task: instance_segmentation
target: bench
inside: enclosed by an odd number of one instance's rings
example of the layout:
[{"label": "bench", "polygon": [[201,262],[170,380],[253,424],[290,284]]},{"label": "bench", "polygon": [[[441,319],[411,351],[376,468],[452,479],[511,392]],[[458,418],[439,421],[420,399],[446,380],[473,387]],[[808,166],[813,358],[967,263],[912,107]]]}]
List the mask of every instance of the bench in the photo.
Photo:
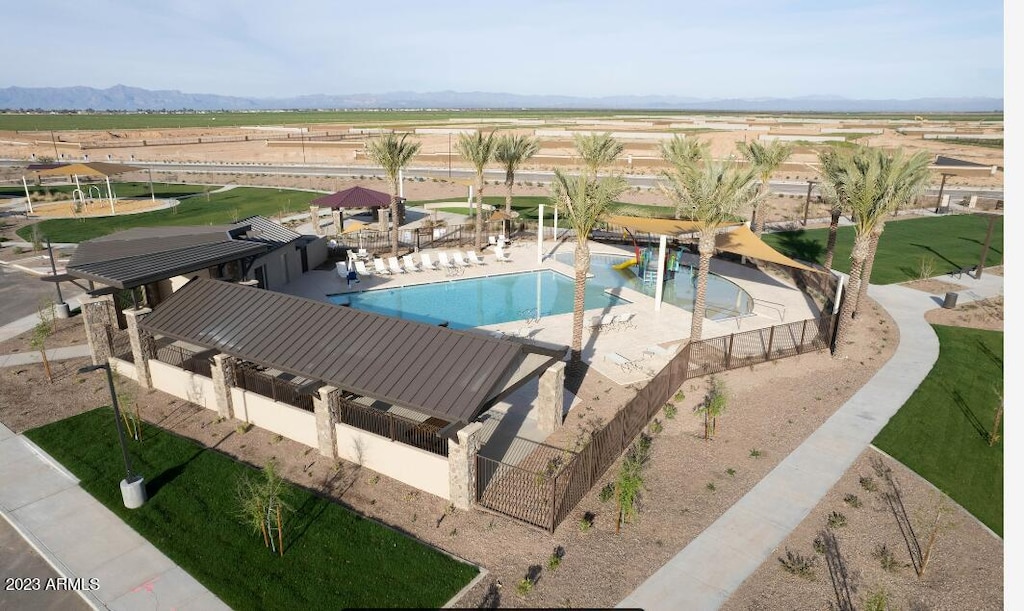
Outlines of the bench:
[{"label": "bench", "polygon": [[976,272],[977,265],[961,267],[948,272],[948,275],[956,279],[960,279],[965,272],[969,276],[973,278]]}]

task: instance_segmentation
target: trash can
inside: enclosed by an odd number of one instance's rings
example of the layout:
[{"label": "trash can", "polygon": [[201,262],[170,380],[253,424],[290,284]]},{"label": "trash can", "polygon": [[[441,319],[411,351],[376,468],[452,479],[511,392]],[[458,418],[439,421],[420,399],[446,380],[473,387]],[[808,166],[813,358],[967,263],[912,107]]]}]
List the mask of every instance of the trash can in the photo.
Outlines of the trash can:
[{"label": "trash can", "polygon": [[954,292],[946,292],[945,297],[942,307],[946,309],[954,309],[956,306],[958,295],[958,293]]}]

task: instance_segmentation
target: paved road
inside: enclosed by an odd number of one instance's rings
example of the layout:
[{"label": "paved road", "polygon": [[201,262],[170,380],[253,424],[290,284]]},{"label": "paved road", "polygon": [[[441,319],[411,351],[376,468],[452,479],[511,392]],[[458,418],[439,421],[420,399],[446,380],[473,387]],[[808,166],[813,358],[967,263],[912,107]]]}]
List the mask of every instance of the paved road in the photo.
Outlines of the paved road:
[{"label": "paved road", "polygon": [[[0,608],[11,609],[70,611],[84,611],[92,608],[76,592],[67,590],[45,590],[47,584],[57,584],[56,579],[62,576],[36,552],[5,519],[0,518],[0,588]],[[19,589],[10,589],[6,586],[19,586]],[[7,583],[9,579],[24,580]],[[38,585],[42,589],[33,589]]]},{"label": "paved road", "polygon": [[[7,324],[37,312],[40,301],[44,299],[50,299],[57,301],[56,290],[54,284],[41,281],[38,277],[0,264],[0,326]],[[61,287],[65,301],[84,292],[80,289],[67,283],[62,283]]]},{"label": "paved road", "polygon": [[[308,176],[383,176],[382,169],[365,166],[356,166],[313,164],[191,163],[151,162],[132,162],[134,166],[169,172],[256,174],[280,174]],[[463,180],[474,178],[476,172],[463,168],[421,168],[407,168],[402,174],[407,178],[449,178]],[[982,187],[947,187],[942,192],[950,196],[951,201],[956,201],[965,195],[982,194],[986,197],[1003,198],[1002,188]],[[771,181],[771,192],[792,195],[807,195],[807,181]],[[554,172],[521,171],[516,174],[518,181],[551,182]],[[626,177],[631,186],[654,187],[660,180],[657,176],[643,175],[631,175]],[[485,171],[485,180],[505,180],[504,170],[490,169]],[[22,160],[0,160],[0,166],[23,166],[26,162]],[[937,185],[927,190],[926,194],[937,195],[939,189]],[[817,195],[817,189],[813,189],[811,195]]]}]

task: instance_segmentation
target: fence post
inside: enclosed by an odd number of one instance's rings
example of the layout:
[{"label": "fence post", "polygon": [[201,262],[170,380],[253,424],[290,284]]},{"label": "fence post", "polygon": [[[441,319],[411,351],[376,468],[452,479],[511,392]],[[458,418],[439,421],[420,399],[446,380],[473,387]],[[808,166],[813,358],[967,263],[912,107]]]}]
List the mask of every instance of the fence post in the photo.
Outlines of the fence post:
[{"label": "fence post", "polygon": [[767,352],[766,356],[766,360],[771,360],[772,356],[772,349],[775,330],[776,326],[773,325],[770,329],[769,339]]},{"label": "fence post", "polygon": [[395,428],[395,418],[389,415],[388,417],[389,429],[389,436],[392,441],[396,441]]},{"label": "fence post", "polygon": [[726,359],[726,369],[731,369],[731,364],[733,348],[735,334],[730,334],[728,347]]},{"label": "fence post", "polygon": [[556,487],[557,475],[550,480],[551,489],[550,502],[550,522],[549,532],[553,533],[556,525],[555,521],[556,515],[555,499],[557,486]]},{"label": "fence post", "polygon": [[800,342],[798,345],[797,350],[798,354],[801,354],[803,350],[803,346],[805,341],[806,329],[808,320],[806,319],[803,321]]}]

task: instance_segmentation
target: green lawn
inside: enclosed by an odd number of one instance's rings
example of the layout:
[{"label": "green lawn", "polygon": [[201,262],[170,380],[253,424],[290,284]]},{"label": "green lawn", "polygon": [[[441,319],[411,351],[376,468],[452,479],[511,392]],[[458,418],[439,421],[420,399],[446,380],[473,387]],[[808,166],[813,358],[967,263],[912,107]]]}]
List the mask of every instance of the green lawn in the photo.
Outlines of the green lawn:
[{"label": "green lawn", "polygon": [[934,325],[940,344],[939,358],[928,376],[874,440],[874,444],[928,480],[1001,536],[1003,532],[1003,461],[1004,445],[1002,441],[991,447],[987,444],[987,435],[992,426],[1003,383],[1003,332]]},{"label": "green lawn", "polygon": [[[871,282],[875,284],[890,284],[915,279],[919,276],[922,259],[933,262],[933,276],[942,275],[956,268],[977,265],[988,226],[988,219],[982,216],[968,215],[951,215],[939,217],[896,220],[887,223],[881,238],[873,269]],[[791,257],[819,263],[823,262],[827,240],[827,228],[764,234],[765,242]],[[834,268],[845,273],[849,271],[849,258],[855,233],[853,227],[840,227],[833,264]],[[996,221],[986,265],[996,265],[1003,259],[1003,219]]]},{"label": "green lawn", "polygon": [[364,607],[440,607],[478,574],[477,569],[298,487],[288,486],[287,501],[297,511],[286,518],[284,557],[278,557],[264,547],[262,536],[236,520],[235,486],[239,478],[255,469],[152,426],[145,427],[143,444],[129,442],[135,469],[146,476],[149,499],[141,509],[124,509],[118,483],[124,476],[112,410],[105,407],[26,432],[27,436],[64,465],[81,480],[81,486],[234,609],[334,609]]},{"label": "green lawn", "polygon": [[[159,198],[168,198],[197,193],[201,192],[205,189],[215,189],[216,187],[198,185],[159,183],[154,182],[153,187],[155,196]],[[150,187],[148,182],[112,182],[112,187],[117,197],[150,197]],[[51,185],[39,186],[29,185],[30,195],[34,198],[48,193],[52,194],[61,193],[67,194],[67,198],[71,199],[71,192],[75,189],[75,185]],[[23,197],[25,189],[21,186],[1,186],[0,195],[4,196]],[[89,186],[99,187],[104,197],[106,196],[106,184],[102,181],[96,181],[91,183],[81,182],[83,191],[88,195]]]},{"label": "green lawn", "polygon": [[[145,213],[108,217],[80,219],[51,219],[38,223],[41,234],[54,242],[79,242],[126,229],[137,227],[226,224],[237,218],[243,218],[254,215],[274,216],[286,212],[297,212],[308,211],[309,202],[319,196],[313,193],[286,189],[270,189],[247,187],[240,187],[225,192],[185,199],[175,208]],[[18,235],[27,241],[31,239],[33,224],[18,230]]]}]

